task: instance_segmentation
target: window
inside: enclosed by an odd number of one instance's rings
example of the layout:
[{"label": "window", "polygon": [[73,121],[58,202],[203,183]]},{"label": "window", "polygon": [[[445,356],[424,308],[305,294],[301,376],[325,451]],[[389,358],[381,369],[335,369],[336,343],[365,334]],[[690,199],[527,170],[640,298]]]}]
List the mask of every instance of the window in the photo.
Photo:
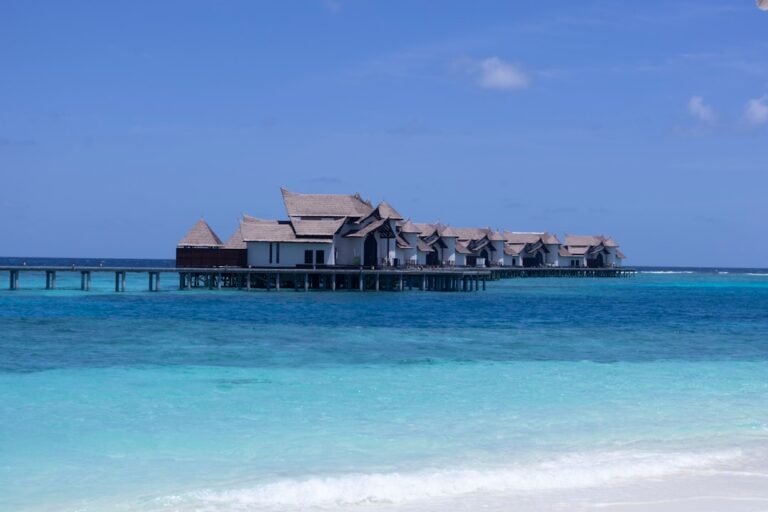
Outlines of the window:
[{"label": "window", "polygon": [[272,264],[273,262],[273,243],[269,243],[269,264]]},{"label": "window", "polygon": [[317,250],[315,253],[315,263],[318,264],[323,264],[324,262],[324,250]]},{"label": "window", "polygon": [[304,253],[304,263],[307,264],[312,264],[313,262],[313,258],[312,260],[313,255],[313,251],[311,250],[305,250]]},{"label": "window", "polygon": [[280,244],[278,241],[276,244],[276,263],[279,264],[280,262]]}]

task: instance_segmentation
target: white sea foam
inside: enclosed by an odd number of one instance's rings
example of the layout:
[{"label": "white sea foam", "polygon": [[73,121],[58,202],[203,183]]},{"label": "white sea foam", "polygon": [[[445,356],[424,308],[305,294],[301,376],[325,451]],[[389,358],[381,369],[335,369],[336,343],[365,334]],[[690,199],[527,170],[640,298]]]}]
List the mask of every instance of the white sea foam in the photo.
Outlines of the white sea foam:
[{"label": "white sea foam", "polygon": [[739,458],[742,454],[739,450],[708,453],[660,453],[616,452],[592,454],[575,454],[534,464],[478,469],[451,469],[404,473],[349,474],[340,476],[282,480],[245,489],[227,490],[205,490],[182,496],[167,497],[164,502],[175,507],[188,505],[193,510],[235,511],[311,509],[377,503],[398,504],[428,499],[448,499],[474,493],[506,495],[525,494],[585,488],[622,483],[636,479],[656,478],[688,470],[702,469]]},{"label": "white sea foam", "polygon": [[768,276],[768,273],[748,273],[745,275],[756,276]]},{"label": "white sea foam", "polygon": [[662,270],[658,271],[641,271],[638,273],[645,274],[693,274],[696,272],[692,271],[683,271]]}]

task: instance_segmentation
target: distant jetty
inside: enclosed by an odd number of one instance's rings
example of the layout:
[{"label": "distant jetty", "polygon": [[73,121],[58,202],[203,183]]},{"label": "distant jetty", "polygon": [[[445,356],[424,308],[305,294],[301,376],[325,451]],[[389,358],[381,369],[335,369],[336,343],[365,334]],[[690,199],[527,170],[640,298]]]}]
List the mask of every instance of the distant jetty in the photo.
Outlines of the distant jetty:
[{"label": "distant jetty", "polygon": [[20,274],[44,274],[45,289],[53,291],[57,286],[57,273],[79,273],[81,290],[90,292],[94,273],[108,273],[114,275],[114,292],[125,292],[128,274],[145,275],[148,291],[160,291],[161,274],[171,274],[178,278],[178,284],[171,284],[171,288],[186,290],[194,288],[216,290],[229,289],[278,291],[283,290],[403,291],[410,290],[433,291],[473,291],[486,290],[486,282],[502,279],[534,277],[627,277],[635,275],[635,269],[621,267],[613,268],[497,268],[479,269],[461,268],[361,269],[327,268],[262,269],[246,268],[166,268],[132,267],[24,266],[1,266],[0,271],[9,272],[9,289],[16,290],[21,288]]}]

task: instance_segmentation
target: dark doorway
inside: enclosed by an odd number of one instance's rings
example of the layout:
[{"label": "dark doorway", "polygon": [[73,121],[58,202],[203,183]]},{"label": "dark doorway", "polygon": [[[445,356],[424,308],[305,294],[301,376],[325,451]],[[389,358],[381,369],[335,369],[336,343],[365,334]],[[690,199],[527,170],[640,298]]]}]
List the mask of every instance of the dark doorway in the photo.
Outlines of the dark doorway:
[{"label": "dark doorway", "polygon": [[491,265],[490,264],[490,259],[488,253],[486,249],[483,249],[480,254],[480,257],[484,259],[485,261],[484,265],[487,266]]},{"label": "dark doorway", "polygon": [[304,253],[304,263],[310,266],[313,262],[313,251],[311,250],[305,250]]},{"label": "dark doorway", "polygon": [[323,265],[324,263],[324,250],[316,250],[315,253],[315,264],[318,265]]},{"label": "dark doorway", "polygon": [[431,252],[427,253],[426,261],[427,265],[432,266],[438,266],[440,263],[440,261],[437,248],[433,247]]},{"label": "dark doorway", "polygon": [[366,238],[364,242],[364,266],[369,267],[376,266],[377,262],[377,244],[375,236],[372,232]]},{"label": "dark doorway", "polygon": [[587,266],[590,268],[599,268],[604,266],[604,258],[602,253],[600,253],[596,258],[590,259],[587,260]]},{"label": "dark doorway", "polygon": [[523,267],[539,267],[543,265],[543,253],[539,251],[534,256],[530,257],[523,257]]}]

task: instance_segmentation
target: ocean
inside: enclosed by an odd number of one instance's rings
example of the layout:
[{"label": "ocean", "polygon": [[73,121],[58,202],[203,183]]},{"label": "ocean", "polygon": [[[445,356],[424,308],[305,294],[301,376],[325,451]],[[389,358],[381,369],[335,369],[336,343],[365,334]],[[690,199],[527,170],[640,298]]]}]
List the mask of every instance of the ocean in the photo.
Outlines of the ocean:
[{"label": "ocean", "polygon": [[146,277],[128,275],[127,293],[114,293],[113,276],[95,274],[92,292],[79,291],[79,275],[59,273],[56,290],[44,291],[44,275],[21,274],[21,290],[9,291],[6,272],[0,278],[0,511],[268,511],[315,510],[367,511],[478,510],[768,510],[768,270],[644,269],[636,277],[620,279],[515,279],[490,283],[485,293],[408,292],[174,291],[178,281],[164,275],[160,293],[146,293]]}]

